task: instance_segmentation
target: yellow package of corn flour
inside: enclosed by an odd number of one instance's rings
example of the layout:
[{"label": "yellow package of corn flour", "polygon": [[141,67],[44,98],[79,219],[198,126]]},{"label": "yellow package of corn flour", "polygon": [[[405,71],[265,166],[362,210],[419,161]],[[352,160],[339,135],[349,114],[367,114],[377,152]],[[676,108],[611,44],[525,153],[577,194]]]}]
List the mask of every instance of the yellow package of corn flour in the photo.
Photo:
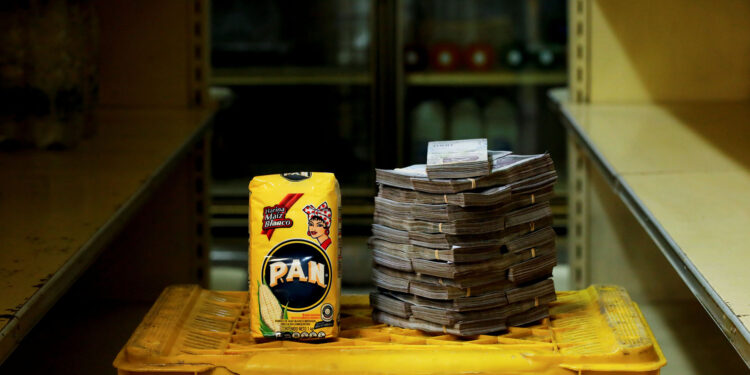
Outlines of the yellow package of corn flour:
[{"label": "yellow package of corn flour", "polygon": [[271,338],[309,340],[337,337],[339,332],[340,289],[341,281],[340,256],[340,195],[338,183],[332,173],[298,172],[275,175],[257,176],[249,183],[249,255],[250,327],[253,338]]}]

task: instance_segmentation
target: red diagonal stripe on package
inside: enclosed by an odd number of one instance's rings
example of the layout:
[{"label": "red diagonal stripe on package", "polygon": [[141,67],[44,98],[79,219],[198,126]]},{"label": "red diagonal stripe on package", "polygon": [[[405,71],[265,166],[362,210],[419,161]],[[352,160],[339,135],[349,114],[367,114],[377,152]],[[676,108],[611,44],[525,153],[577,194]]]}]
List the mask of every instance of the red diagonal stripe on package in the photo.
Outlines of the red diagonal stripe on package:
[{"label": "red diagonal stripe on package", "polygon": [[[303,196],[303,193],[299,193],[297,194],[288,194],[283,198],[279,204],[279,206],[286,209],[285,213],[288,213],[290,208]],[[266,234],[269,240],[270,240],[275,228],[272,228],[267,230],[262,231],[261,234]]]}]

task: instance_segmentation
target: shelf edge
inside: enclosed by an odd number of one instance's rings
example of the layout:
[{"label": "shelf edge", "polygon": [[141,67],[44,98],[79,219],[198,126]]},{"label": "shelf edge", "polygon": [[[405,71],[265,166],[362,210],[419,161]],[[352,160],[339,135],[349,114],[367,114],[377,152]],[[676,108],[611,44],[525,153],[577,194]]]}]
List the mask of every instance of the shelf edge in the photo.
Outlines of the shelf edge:
[{"label": "shelf edge", "polygon": [[563,88],[549,91],[548,97],[562,122],[569,132],[573,134],[576,141],[582,148],[612,189],[620,198],[655,243],[662,253],[707,312],[748,367],[750,367],[750,331],[731,310],[687,257],[676,242],[672,238],[640,200],[622,177],[616,173],[614,169],[593,144],[568,110],[563,107],[562,98],[567,95],[561,95]]},{"label": "shelf edge", "polygon": [[31,296],[0,330],[0,365],[5,361],[30,331],[88,268],[97,258],[107,244],[113,239],[164,180],[169,172],[176,166],[178,162],[201,137],[207,132],[212,120],[212,113],[207,112],[201,121],[202,125],[175,150],[138,188],[92,236]]}]

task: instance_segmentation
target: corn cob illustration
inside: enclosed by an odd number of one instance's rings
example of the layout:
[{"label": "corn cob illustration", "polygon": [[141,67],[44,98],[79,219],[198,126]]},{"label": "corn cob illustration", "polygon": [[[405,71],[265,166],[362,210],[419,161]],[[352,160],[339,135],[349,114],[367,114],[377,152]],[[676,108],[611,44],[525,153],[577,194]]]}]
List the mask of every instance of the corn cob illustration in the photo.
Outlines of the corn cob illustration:
[{"label": "corn cob illustration", "polygon": [[262,283],[259,287],[259,294],[260,314],[261,318],[266,325],[275,332],[280,332],[280,324],[276,320],[282,318],[283,311],[278,301],[268,286]]}]

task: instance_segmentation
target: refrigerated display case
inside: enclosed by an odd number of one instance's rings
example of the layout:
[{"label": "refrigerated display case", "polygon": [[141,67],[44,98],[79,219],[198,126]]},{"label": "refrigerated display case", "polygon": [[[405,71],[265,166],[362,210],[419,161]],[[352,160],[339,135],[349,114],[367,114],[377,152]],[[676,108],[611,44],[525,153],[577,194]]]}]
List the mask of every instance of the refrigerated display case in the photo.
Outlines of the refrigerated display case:
[{"label": "refrigerated display case", "polygon": [[[487,0],[445,1],[403,0],[393,4],[395,19],[395,45],[392,50],[396,60],[396,93],[390,96],[396,99],[395,140],[398,151],[396,166],[425,162],[427,141],[444,139],[488,138],[488,148],[508,150],[524,154],[550,152],[561,176],[556,185],[556,195],[551,202],[555,219],[554,226],[558,235],[566,235],[567,200],[565,132],[547,105],[546,92],[551,88],[567,85],[566,57],[567,25],[566,1],[491,1]],[[566,241],[562,240],[558,244],[561,264],[567,262]]]},{"label": "refrigerated display case", "polygon": [[[566,85],[565,57],[566,25],[566,1],[503,1],[331,0],[308,2],[223,0],[212,3],[212,85],[230,87],[235,96],[234,104],[217,115],[213,145],[212,231],[218,247],[214,253],[223,263],[246,262],[247,208],[247,183],[252,176],[285,170],[306,169],[333,171],[341,183],[345,234],[354,248],[343,253],[357,271],[345,271],[344,280],[369,284],[369,265],[364,242],[372,222],[375,168],[393,168],[424,161],[427,141],[439,139],[488,137],[491,147],[525,153],[550,151],[562,174],[565,165],[564,132],[544,105],[546,88]],[[565,213],[564,185],[555,201],[556,227],[563,233]],[[520,54],[524,60],[507,62],[506,54]],[[450,63],[441,65],[442,51],[453,57]]]}]

